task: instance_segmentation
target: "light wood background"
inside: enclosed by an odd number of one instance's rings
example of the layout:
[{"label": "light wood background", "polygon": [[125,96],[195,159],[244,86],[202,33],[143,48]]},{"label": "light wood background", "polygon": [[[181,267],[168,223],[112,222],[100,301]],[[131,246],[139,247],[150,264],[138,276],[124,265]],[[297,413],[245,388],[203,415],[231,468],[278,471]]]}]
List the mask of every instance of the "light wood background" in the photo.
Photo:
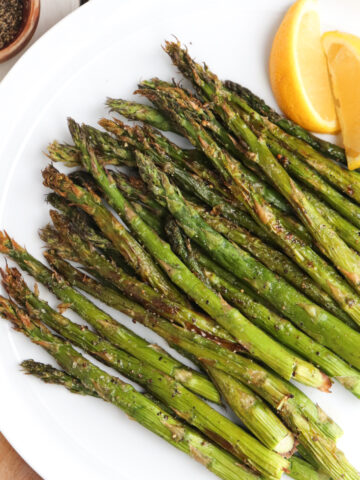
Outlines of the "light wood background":
[{"label": "light wood background", "polygon": [[0,480],[42,480],[23,460],[16,452],[0,433]]}]

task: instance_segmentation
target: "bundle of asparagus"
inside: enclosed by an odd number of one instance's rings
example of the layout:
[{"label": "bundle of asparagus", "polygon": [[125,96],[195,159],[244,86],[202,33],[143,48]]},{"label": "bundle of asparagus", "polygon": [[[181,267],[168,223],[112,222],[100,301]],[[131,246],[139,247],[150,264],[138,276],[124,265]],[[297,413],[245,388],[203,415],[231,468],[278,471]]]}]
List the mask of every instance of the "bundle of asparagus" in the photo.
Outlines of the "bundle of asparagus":
[{"label": "bundle of asparagus", "polygon": [[[279,115],[248,90],[231,82],[222,83],[208,68],[195,63],[179,43],[166,43],[165,49],[178,69],[194,84],[196,95],[175,84],[154,79],[140,83],[138,91],[152,102],[153,106],[117,99],[106,100],[111,110],[143,125],[126,125],[118,119],[102,119],[99,123],[107,132],[68,119],[73,145],[52,142],[47,153],[52,161],[79,168],[68,176],[50,165],[43,172],[44,184],[52,190],[47,199],[54,209],[50,213],[52,223],[41,229],[40,236],[47,246],[45,257],[51,268],[40,262],[5,233],[0,233],[0,251],[60,298],[59,314],[26,285],[17,269],[2,270],[3,284],[11,300],[0,297],[0,313],[14,324],[16,328],[48,351],[64,370],[30,360],[22,363],[23,369],[46,382],[62,385],[72,392],[99,397],[124,410],[143,425],[189,455],[223,479],[279,479],[284,472],[299,480],[354,480],[360,477],[335,444],[342,432],[339,426],[289,380],[326,391],[334,379],[360,398],[360,279],[359,275],[360,177],[332,160],[343,160],[343,150],[319,139]],[[194,368],[187,367],[162,348],[147,342],[91,302],[80,290],[141,323],[194,363]],[[143,387],[144,394],[102,371],[70,346],[70,342]],[[246,431],[208,405],[205,400],[230,407],[245,427]],[[171,142],[160,130],[184,135],[195,148],[186,150]],[[63,315],[69,307],[97,331],[75,324]],[[127,175],[116,167],[128,167]]]}]

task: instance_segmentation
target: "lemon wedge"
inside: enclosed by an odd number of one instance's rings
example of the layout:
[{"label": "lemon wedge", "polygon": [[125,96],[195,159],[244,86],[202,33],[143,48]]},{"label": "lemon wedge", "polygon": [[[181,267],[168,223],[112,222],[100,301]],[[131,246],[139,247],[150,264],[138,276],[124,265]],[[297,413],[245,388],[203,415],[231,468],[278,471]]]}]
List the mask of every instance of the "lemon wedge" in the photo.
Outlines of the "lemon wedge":
[{"label": "lemon wedge", "polygon": [[341,127],[348,163],[349,170],[355,169],[360,167],[360,38],[350,34],[339,32],[328,32],[323,35],[322,40],[328,63],[337,112]]},{"label": "lemon wedge", "polygon": [[320,24],[317,0],[298,0],[288,10],[275,36],[272,47],[269,64],[271,85],[276,99],[283,112],[292,120],[309,130],[321,133],[336,133],[339,129],[339,125],[332,93],[326,59],[321,43]]}]

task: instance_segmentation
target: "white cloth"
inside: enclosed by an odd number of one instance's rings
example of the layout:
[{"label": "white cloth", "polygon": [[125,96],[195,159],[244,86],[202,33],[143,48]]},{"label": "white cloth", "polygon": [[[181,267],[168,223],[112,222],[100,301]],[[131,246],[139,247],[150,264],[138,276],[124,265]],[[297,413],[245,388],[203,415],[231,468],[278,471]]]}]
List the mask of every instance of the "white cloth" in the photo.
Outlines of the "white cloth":
[{"label": "white cloth", "polygon": [[50,28],[69,13],[80,5],[80,0],[41,0],[41,7],[39,23],[35,33],[29,45],[13,58],[4,63],[0,63],[0,82],[3,78],[13,65],[21,56],[26,50],[33,43]]}]

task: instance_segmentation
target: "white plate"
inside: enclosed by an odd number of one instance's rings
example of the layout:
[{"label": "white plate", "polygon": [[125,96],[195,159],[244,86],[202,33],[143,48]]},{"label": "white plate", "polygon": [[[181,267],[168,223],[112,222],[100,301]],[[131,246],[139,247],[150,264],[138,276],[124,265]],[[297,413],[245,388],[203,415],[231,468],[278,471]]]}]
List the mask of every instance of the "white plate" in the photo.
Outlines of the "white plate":
[{"label": "white plate", "polygon": [[[103,105],[106,96],[129,97],[139,80],[154,76],[170,80],[176,73],[160,45],[174,34],[189,46],[191,54],[204,61],[223,78],[238,80],[273,103],[267,77],[267,59],[274,32],[290,2],[286,0],[219,1],[205,0],[174,2],[163,0],[144,1],[94,0],[73,13],[40,39],[15,66],[0,86],[0,159],[0,225],[36,255],[41,256],[41,245],[36,232],[48,219],[40,173],[47,161],[42,153],[50,140],[69,140],[65,120],[67,116],[94,124],[106,111]],[[44,352],[10,329],[6,322],[0,321],[0,429],[22,456],[47,480],[79,479],[136,480],[151,478],[159,480],[191,478],[206,479],[212,476],[206,470],[133,422],[115,408],[97,400],[71,395],[59,387],[47,386],[20,373],[18,363],[26,357],[50,361]],[[332,396],[311,391],[309,395],[344,427],[345,436],[339,443],[353,463],[360,469],[358,454],[359,402],[341,387],[335,385]],[[357,33],[360,6],[358,0],[322,0],[323,25],[327,28],[338,28]],[[149,339],[154,341],[154,335],[137,327]],[[53,297],[47,296],[55,304]]]}]

